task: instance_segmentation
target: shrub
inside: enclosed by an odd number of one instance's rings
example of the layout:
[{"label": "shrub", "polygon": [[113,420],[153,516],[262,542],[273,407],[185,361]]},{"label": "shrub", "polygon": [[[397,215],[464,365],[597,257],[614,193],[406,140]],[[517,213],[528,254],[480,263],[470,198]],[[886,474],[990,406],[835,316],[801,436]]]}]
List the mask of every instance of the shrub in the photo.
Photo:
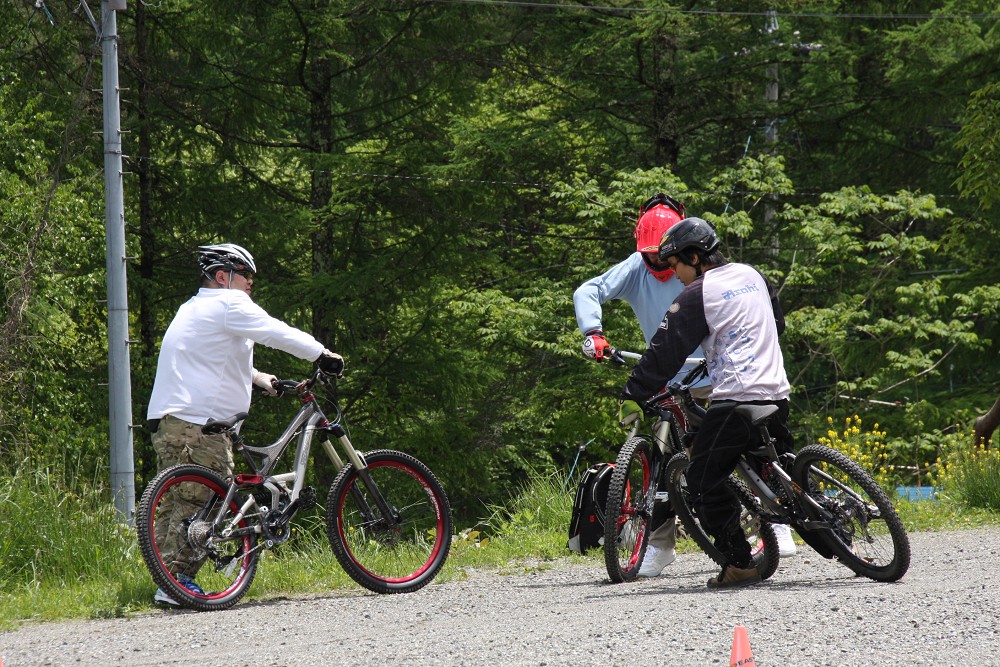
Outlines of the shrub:
[{"label": "shrub", "polygon": [[955,443],[939,462],[936,483],[944,493],[961,501],[968,506],[996,511],[1000,511],[1000,450],[984,445],[970,446],[966,443],[973,441],[970,433],[964,439],[955,438]]},{"label": "shrub", "polygon": [[880,430],[877,422],[870,430],[862,431],[862,419],[857,415],[845,418],[842,432],[835,430],[833,417],[827,417],[829,429],[826,436],[818,438],[819,444],[828,446],[841,452],[857,462],[874,477],[878,484],[884,488],[891,489],[896,485],[886,443],[886,432]]}]

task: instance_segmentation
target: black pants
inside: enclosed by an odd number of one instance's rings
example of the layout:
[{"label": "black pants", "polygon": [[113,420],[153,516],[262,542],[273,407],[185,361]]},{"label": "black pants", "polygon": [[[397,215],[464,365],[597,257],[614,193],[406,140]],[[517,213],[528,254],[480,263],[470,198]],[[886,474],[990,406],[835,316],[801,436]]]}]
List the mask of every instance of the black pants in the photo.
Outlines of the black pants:
[{"label": "black pants", "polygon": [[[723,401],[711,405],[693,444],[692,459],[686,474],[689,493],[702,526],[728,560],[729,565],[746,569],[751,563],[751,547],[744,537],[739,521],[741,510],[739,501],[726,483],[743,452],[756,446],[760,440],[758,432],[748,421],[734,412],[739,403]],[[753,403],[778,405],[779,411],[769,420],[769,429],[778,440],[778,451],[792,451],[791,435],[787,425],[788,400]]]}]

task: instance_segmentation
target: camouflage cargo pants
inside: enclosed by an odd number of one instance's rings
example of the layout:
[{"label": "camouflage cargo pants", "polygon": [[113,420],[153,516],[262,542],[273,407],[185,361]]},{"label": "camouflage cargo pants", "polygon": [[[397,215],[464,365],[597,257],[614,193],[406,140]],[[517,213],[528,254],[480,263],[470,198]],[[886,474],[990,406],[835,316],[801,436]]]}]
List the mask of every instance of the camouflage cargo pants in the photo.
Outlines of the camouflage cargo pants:
[{"label": "camouflage cargo pants", "polygon": [[[226,475],[231,474],[233,469],[232,443],[227,434],[204,435],[198,425],[167,415],[160,420],[158,429],[151,438],[157,458],[159,472],[173,465],[191,463],[201,465]],[[209,497],[210,492],[203,487],[192,488],[188,485],[181,484],[177,493],[163,499],[158,508],[155,522],[154,537],[163,561],[174,575],[182,574],[193,578],[204,561],[204,557],[196,558],[187,541],[187,526],[184,521],[198,511]]]}]

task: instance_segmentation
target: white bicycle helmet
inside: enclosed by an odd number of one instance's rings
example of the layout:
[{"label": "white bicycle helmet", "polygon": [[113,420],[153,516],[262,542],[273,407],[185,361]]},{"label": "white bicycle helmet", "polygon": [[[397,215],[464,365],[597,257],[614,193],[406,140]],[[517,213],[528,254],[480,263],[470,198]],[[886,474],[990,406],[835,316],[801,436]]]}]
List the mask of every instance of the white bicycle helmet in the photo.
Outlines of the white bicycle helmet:
[{"label": "white bicycle helmet", "polygon": [[202,272],[211,277],[212,270],[220,268],[228,270],[239,270],[248,269],[256,274],[256,269],[253,257],[246,249],[238,245],[229,243],[199,246],[199,264]]}]

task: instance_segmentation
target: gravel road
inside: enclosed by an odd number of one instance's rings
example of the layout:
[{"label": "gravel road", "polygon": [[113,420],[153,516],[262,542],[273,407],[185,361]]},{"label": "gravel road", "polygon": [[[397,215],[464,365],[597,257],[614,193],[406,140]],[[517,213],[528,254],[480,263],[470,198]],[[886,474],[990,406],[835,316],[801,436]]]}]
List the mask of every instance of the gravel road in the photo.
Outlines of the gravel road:
[{"label": "gravel road", "polygon": [[589,564],[555,563],[508,573],[474,571],[465,580],[432,585],[417,593],[390,597],[357,591],[329,597],[246,602],[224,612],[153,611],[125,619],[33,624],[0,635],[0,655],[4,667],[31,665],[319,665],[519,665],[545,666],[568,665],[728,665],[735,625],[746,625],[756,666],[1000,665],[997,622],[1000,615],[1000,527],[911,535],[913,559],[909,573],[897,584],[882,584],[853,576],[849,570],[801,545],[797,556],[783,560],[777,574],[762,586],[734,591],[708,591],[704,584],[716,569],[702,554],[681,554],[659,579],[610,585],[598,551]]}]

